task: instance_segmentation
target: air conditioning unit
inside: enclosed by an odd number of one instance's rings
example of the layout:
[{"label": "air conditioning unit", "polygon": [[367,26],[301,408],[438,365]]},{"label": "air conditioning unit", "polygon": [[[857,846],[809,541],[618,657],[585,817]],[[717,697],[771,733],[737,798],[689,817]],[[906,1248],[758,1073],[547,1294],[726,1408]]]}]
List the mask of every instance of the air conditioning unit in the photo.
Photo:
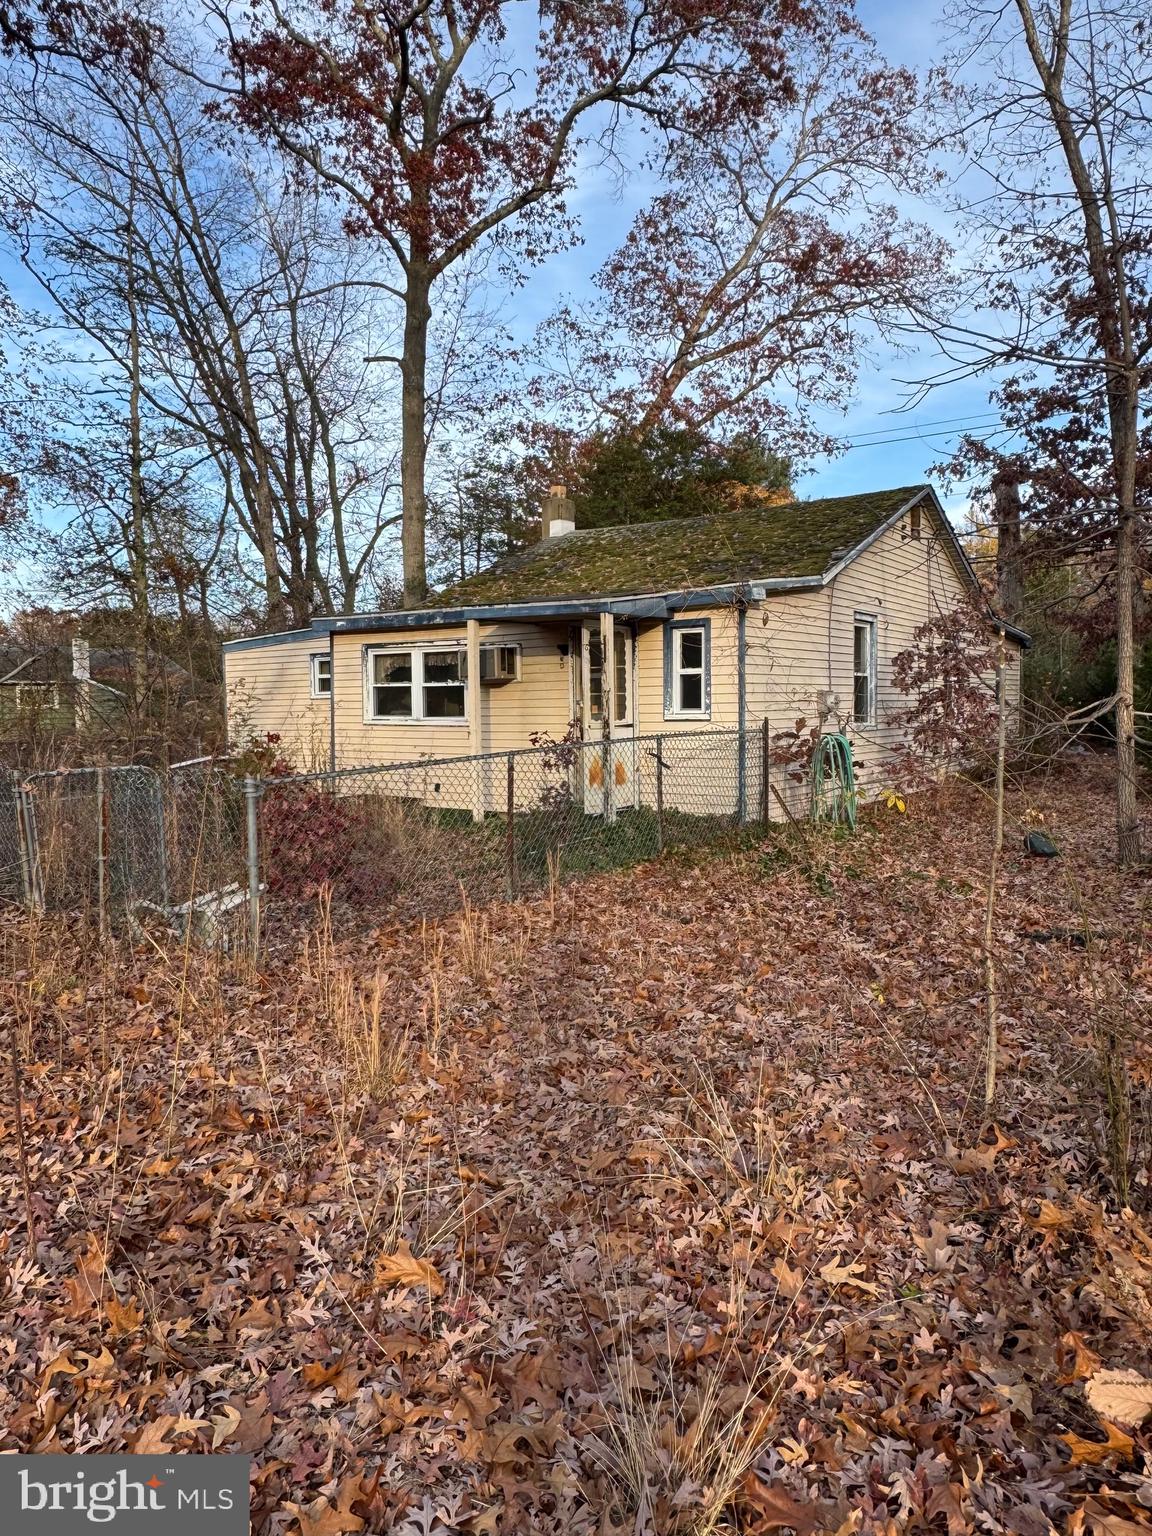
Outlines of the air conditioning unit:
[{"label": "air conditioning unit", "polygon": [[480,680],[482,684],[495,684],[519,680],[520,670],[520,648],[518,644],[482,646],[480,652]]}]

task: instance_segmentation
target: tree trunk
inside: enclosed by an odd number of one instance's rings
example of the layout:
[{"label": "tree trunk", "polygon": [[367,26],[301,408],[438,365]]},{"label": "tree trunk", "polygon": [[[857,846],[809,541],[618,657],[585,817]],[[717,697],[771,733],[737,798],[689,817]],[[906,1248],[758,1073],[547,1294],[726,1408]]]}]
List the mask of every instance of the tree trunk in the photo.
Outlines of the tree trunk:
[{"label": "tree trunk", "polygon": [[[1116,803],[1119,862],[1132,864],[1140,858],[1140,834],[1136,806],[1136,750],[1134,720],[1134,626],[1136,595],[1136,471],[1140,394],[1140,369],[1136,351],[1130,278],[1125,265],[1124,246],[1112,178],[1113,170],[1099,120],[1085,125],[1075,121],[1064,94],[1064,76],[1071,36],[1071,5],[1062,0],[1050,53],[1044,49],[1029,0],[1016,0],[1026,39],[1078,200],[1084,225],[1086,266],[1091,285],[1101,355],[1104,361],[1110,443],[1117,500],[1115,546],[1117,673],[1117,770]],[[1101,150],[1099,186],[1095,185],[1083,145],[1090,129],[1094,130]]]},{"label": "tree trunk", "polygon": [[1137,764],[1134,701],[1134,629],[1136,589],[1135,517],[1130,514],[1122,518],[1117,534],[1116,571],[1117,703],[1116,707],[1117,757],[1117,847],[1120,864],[1134,864],[1141,858],[1141,843],[1137,805]]},{"label": "tree trunk", "polygon": [[401,435],[402,539],[404,602],[406,607],[420,607],[427,597],[425,472],[427,443],[425,423],[427,348],[431,309],[430,300],[431,278],[426,269],[413,263],[408,271],[402,365],[402,431]]},{"label": "tree trunk", "polygon": [[1014,623],[1019,623],[1023,615],[1024,602],[1022,564],[1021,498],[1018,481],[1005,474],[996,474],[992,483],[997,540],[996,561],[997,603],[1000,614]]}]

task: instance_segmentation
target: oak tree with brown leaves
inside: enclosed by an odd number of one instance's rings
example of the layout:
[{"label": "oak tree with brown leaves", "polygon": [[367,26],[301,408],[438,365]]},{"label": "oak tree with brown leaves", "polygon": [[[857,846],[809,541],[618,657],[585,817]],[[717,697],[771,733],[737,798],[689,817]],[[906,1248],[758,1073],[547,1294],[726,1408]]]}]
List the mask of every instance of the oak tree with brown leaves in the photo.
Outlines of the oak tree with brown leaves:
[{"label": "oak tree with brown leaves", "polygon": [[495,0],[416,0],[416,4],[366,6],[355,0],[324,0],[310,8],[284,0],[259,0],[249,13],[220,7],[239,86],[235,111],[242,122],[287,148],[346,201],[348,228],[381,241],[395,264],[394,294],[403,314],[400,346],[381,357],[398,368],[402,383],[403,556],[406,602],[419,603],[425,595],[426,376],[429,333],[439,285],[454,265],[485,244],[510,264],[530,264],[571,237],[563,203],[582,145],[608,158],[618,153],[627,121],[636,119],[671,143],[720,139],[737,124],[763,120],[794,93],[790,60],[802,37],[851,26],[850,12],[838,4],[800,5],[791,0],[676,0],[656,6],[643,0],[543,6],[535,39],[525,38],[518,8]]},{"label": "oak tree with brown leaves", "polygon": [[938,279],[945,255],[938,239],[892,206],[899,194],[925,190],[933,178],[918,128],[932,83],[886,63],[859,24],[848,18],[797,39],[788,60],[789,87],[757,114],[741,118],[722,133],[681,135],[657,145],[646,168],[663,186],[597,276],[595,296],[584,306],[562,308],[543,328],[550,363],[535,384],[540,409],[559,403],[582,430],[624,429],[643,436],[659,425],[767,431],[780,452],[803,454],[826,444],[807,418],[811,405],[838,405],[851,393],[866,348],[924,300]]}]

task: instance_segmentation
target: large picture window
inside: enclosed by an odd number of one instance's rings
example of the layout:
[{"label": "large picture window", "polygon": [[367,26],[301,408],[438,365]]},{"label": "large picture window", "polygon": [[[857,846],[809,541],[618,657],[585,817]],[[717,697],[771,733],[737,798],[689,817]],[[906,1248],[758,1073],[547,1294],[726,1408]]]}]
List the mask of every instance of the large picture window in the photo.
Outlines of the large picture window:
[{"label": "large picture window", "polygon": [[877,627],[876,618],[857,614],[854,621],[853,662],[853,721],[858,725],[873,725],[876,718],[876,648]]},{"label": "large picture window", "polygon": [[710,719],[710,622],[703,620],[698,622],[671,622],[665,630],[665,718]]},{"label": "large picture window", "polygon": [[367,653],[366,717],[372,721],[439,721],[463,724],[467,717],[467,654],[462,647],[413,648],[372,650]]}]

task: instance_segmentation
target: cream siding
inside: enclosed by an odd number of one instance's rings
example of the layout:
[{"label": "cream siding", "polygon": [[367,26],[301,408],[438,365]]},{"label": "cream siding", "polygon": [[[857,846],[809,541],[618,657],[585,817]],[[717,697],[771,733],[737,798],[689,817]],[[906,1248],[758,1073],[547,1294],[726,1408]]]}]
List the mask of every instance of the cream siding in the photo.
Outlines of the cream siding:
[{"label": "cream siding", "polygon": [[223,653],[228,739],[235,746],[277,735],[281,754],[301,771],[327,767],[330,755],[329,698],[311,698],[311,655],[328,653],[327,635],[306,630],[303,634],[251,645],[226,648]]},{"label": "cream siding", "polygon": [[[914,630],[931,618],[947,612],[970,592],[948,538],[940,529],[933,512],[924,506],[921,539],[912,539],[906,520],[888,530],[823,589],[771,597],[753,607],[747,618],[747,705],[749,726],[768,718],[773,731],[792,728],[802,718],[807,730],[817,723],[820,695],[828,689],[840,697],[830,728],[842,723],[852,741],[858,779],[866,795],[899,779],[898,753],[907,739],[891,715],[908,707],[909,700],[892,683],[892,659],[914,643]],[[854,622],[857,614],[876,619],[876,725],[864,727],[852,723]],[[807,813],[807,786],[793,781],[782,764],[772,779],[795,815]],[[1008,699],[1019,698],[1019,647],[1009,643]]]},{"label": "cream siding", "polygon": [[[467,755],[472,748],[468,723],[416,722],[405,724],[365,720],[365,654],[379,645],[400,648],[405,645],[466,644],[466,628],[462,626],[334,635],[334,665],[337,761],[339,768]],[[567,625],[481,624],[480,644],[505,643],[521,646],[520,681],[480,686],[481,726],[478,748],[481,752],[504,751],[529,746],[529,734],[540,731],[558,739],[567,731],[571,710],[568,662],[560,647],[568,644]]]}]

